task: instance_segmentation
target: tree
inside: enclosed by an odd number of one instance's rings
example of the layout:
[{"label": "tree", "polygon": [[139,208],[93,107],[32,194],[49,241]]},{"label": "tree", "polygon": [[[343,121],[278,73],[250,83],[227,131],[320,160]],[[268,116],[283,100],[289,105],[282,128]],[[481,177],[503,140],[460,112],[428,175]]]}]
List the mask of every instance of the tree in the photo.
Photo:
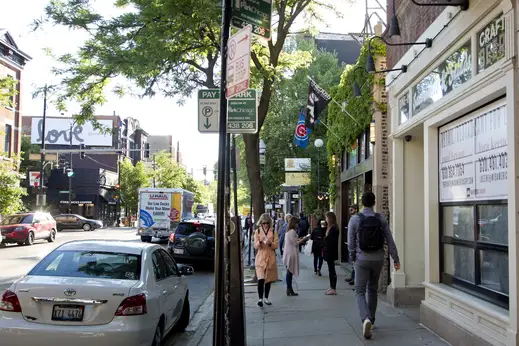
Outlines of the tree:
[{"label": "tree", "polygon": [[[58,108],[66,110],[66,101],[75,101],[82,104],[78,119],[95,121],[93,117],[96,105],[104,103],[106,99],[105,92],[111,79],[121,76],[131,81],[149,97],[161,92],[165,96],[177,96],[180,102],[198,87],[215,87],[220,84],[217,64],[219,57],[220,46],[221,0],[155,0],[143,2],[138,0],[116,0],[115,5],[121,10],[127,9],[124,13],[112,18],[106,18],[92,7],[92,0],[52,0],[47,6],[45,20],[35,21],[36,27],[46,23],[82,30],[91,35],[76,55],[66,54],[55,58],[64,66],[55,69],[55,73],[62,78],[63,91],[57,99]],[[313,18],[320,19],[319,8],[334,9],[320,0],[273,0],[275,40],[269,41],[266,45],[255,43],[252,50],[253,72],[252,85],[262,90],[258,111],[258,127],[262,127],[268,112],[271,98],[278,81],[291,70],[307,63],[308,56],[295,52],[284,51],[285,42],[296,19],[304,14],[308,15],[307,22]],[[260,215],[264,210],[263,194],[258,151],[259,137],[258,133],[244,136],[245,152],[249,160],[247,167],[254,200],[254,208]],[[119,95],[132,91],[119,85],[114,90]]]},{"label": "tree", "polygon": [[26,196],[26,190],[20,186],[20,177],[18,173],[18,168],[19,158],[15,157],[7,158],[3,156],[0,156],[0,215],[8,215],[19,211],[23,209],[22,196]]},{"label": "tree", "polygon": [[155,156],[155,168],[153,173],[155,181],[155,186],[161,188],[184,188],[187,183],[187,174],[184,168],[180,166],[172,160],[171,154],[165,152],[161,152]]},{"label": "tree", "polygon": [[[35,144],[31,144],[31,136],[23,135],[21,141],[21,161],[19,169],[20,172],[26,172],[27,168],[31,167],[36,170],[39,170],[41,166],[41,161],[30,161],[30,154],[40,153],[40,145]],[[50,174],[50,167],[49,164],[46,168],[46,175]]]},{"label": "tree", "polygon": [[140,161],[134,166],[129,158],[125,158],[120,164],[120,182],[121,180],[120,189],[122,203],[130,215],[136,214],[138,208],[139,190],[140,188],[149,187],[150,177],[146,172],[144,164]]},{"label": "tree", "polygon": [[0,78],[0,107],[10,107],[14,106],[14,97],[19,93],[17,88],[18,84],[17,80],[10,76]]}]

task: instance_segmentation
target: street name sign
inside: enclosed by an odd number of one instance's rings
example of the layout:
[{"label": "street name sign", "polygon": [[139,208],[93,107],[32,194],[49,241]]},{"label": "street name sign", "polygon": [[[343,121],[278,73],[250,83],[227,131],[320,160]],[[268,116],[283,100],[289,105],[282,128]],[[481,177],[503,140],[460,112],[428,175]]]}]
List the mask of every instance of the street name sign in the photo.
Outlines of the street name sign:
[{"label": "street name sign", "polygon": [[218,133],[219,129],[220,100],[220,89],[204,89],[198,91],[198,131],[202,133]]},{"label": "street name sign", "polygon": [[227,125],[227,132],[234,134],[252,134],[258,132],[258,118],[256,90],[254,89],[250,89],[239,93],[228,100]]},{"label": "street name sign", "polygon": [[237,94],[248,89],[250,82],[250,71],[252,27],[249,25],[230,37],[228,42],[227,61],[226,96],[228,99]]},{"label": "street name sign", "polygon": [[252,25],[252,33],[261,37],[267,40],[271,40],[271,29],[272,7],[272,0],[233,0],[233,15],[231,23],[235,27],[242,28],[248,25]]}]

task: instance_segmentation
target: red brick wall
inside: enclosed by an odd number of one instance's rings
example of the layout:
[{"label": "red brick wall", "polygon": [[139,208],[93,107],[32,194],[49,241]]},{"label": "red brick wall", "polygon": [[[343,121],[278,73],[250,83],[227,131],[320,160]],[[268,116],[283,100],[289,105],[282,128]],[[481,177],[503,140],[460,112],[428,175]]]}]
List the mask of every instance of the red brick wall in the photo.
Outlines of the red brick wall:
[{"label": "red brick wall", "polygon": [[[389,34],[385,37],[391,42],[415,42],[432,23],[446,8],[441,6],[417,6],[409,0],[395,0],[395,4],[397,11],[397,16],[399,20],[401,36],[389,38]],[[412,46],[403,46],[397,47],[391,46],[387,46],[387,68],[400,67],[395,65],[401,58]],[[387,22],[389,26],[391,17],[393,13],[393,0],[387,0]],[[417,0],[421,3],[433,3],[435,0]]]}]

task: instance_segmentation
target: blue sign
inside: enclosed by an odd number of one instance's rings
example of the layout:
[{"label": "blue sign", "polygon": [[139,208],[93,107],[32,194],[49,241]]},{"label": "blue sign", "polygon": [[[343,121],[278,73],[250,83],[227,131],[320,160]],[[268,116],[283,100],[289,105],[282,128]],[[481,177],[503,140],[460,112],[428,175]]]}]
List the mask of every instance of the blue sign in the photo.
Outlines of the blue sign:
[{"label": "blue sign", "polygon": [[146,227],[150,227],[155,223],[151,214],[145,210],[142,209],[141,208],[139,213],[140,215],[140,220],[142,220],[142,224]]}]

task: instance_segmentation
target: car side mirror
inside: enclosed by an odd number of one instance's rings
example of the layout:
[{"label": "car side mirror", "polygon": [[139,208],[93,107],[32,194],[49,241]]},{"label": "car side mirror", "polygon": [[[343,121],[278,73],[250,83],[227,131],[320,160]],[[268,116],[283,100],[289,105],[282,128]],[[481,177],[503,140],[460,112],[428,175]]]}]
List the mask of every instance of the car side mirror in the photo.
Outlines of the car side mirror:
[{"label": "car side mirror", "polygon": [[194,274],[194,270],[193,267],[187,265],[177,264],[177,266],[181,274],[187,276],[192,275]]}]

